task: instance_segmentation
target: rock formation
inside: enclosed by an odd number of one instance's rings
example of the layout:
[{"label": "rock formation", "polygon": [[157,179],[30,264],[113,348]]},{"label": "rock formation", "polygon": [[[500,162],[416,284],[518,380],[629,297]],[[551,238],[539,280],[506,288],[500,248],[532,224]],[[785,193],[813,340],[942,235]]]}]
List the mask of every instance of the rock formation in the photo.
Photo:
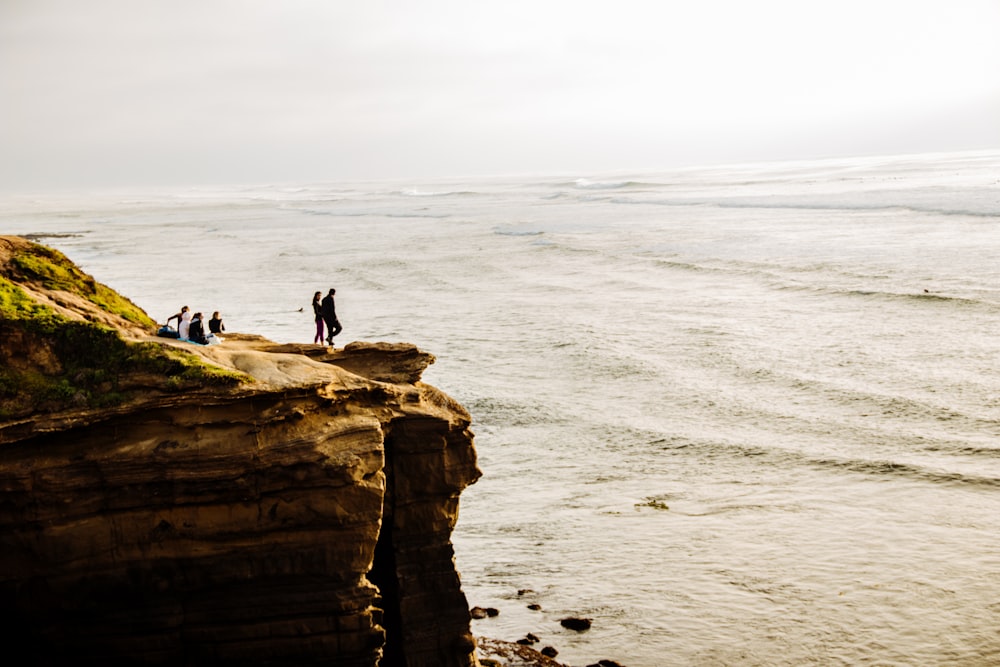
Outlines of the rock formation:
[{"label": "rock formation", "polygon": [[155,325],[140,309],[83,273],[59,253],[15,237],[0,237],[0,632],[7,653],[33,656],[23,664],[204,665],[477,666],[467,601],[461,589],[450,541],[462,489],[479,478],[468,413],[451,398],[418,380],[433,357],[410,345],[352,344],[335,353],[318,346],[280,346],[257,336],[228,336],[223,345],[203,346],[152,336]]}]

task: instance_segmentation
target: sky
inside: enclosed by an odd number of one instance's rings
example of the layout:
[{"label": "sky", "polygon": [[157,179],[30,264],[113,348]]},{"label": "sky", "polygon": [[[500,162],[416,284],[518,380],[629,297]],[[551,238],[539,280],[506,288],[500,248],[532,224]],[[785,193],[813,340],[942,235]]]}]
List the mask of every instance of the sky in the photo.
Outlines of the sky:
[{"label": "sky", "polygon": [[548,173],[585,174],[727,163],[990,149],[1000,148],[1000,0],[503,0],[0,0],[0,190],[147,185],[251,184]]}]

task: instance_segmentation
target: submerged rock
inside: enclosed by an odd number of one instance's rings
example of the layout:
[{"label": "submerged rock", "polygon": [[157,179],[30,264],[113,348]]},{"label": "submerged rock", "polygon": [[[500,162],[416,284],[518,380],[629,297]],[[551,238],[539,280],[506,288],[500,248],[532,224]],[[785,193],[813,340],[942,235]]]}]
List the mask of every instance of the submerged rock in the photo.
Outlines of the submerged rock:
[{"label": "submerged rock", "polygon": [[470,609],[471,617],[478,620],[490,617],[495,617],[499,615],[499,610],[492,607],[485,608],[477,606]]},{"label": "submerged rock", "polygon": [[577,631],[584,631],[590,629],[592,621],[587,618],[569,617],[560,620],[560,624],[565,628]]},{"label": "submerged rock", "polygon": [[494,665],[502,667],[568,667],[532,647],[514,642],[508,642],[491,638],[478,637],[478,643],[483,665]]},{"label": "submerged rock", "polygon": [[34,655],[34,664],[68,664],[84,654],[92,663],[156,665],[346,665],[474,666],[477,662],[469,609],[454,566],[451,538],[461,490],[479,477],[468,412],[446,395],[418,379],[432,357],[411,345],[355,344],[337,352],[312,355],[253,336],[227,335],[225,344],[205,347],[154,337],[155,324],[140,309],[83,273],[56,252],[14,237],[0,237],[0,568],[0,637],[9,653]]}]

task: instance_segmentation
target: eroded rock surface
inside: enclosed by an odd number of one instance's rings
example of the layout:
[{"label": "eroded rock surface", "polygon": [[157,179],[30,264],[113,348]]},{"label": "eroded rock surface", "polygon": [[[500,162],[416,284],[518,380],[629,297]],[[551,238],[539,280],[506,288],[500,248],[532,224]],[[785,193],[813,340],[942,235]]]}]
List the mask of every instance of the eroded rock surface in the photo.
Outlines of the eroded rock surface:
[{"label": "eroded rock surface", "polygon": [[[114,328],[127,345],[161,346],[225,371],[223,383],[171,367],[167,379],[128,356],[114,379],[70,378],[76,391],[54,402],[42,391],[21,395],[17,383],[37,374],[43,388],[65,370],[57,338],[41,340],[35,355],[23,354],[34,334],[25,311],[5,310],[0,322],[2,352],[6,411],[0,414],[0,631],[7,653],[32,656],[24,664],[75,664],[85,655],[88,663],[168,665],[298,665],[466,667],[477,664],[468,608],[455,567],[450,537],[457,518],[460,491],[479,477],[468,412],[443,393],[418,379],[433,357],[410,345],[354,344],[335,352],[314,346],[280,346],[256,336],[229,336],[223,345],[204,347],[152,337],[148,325],[72,307],[81,297],[3,268],[25,241],[0,236],[0,276],[32,299],[58,310],[59,317]],[[100,401],[104,385],[115,400]]]}]

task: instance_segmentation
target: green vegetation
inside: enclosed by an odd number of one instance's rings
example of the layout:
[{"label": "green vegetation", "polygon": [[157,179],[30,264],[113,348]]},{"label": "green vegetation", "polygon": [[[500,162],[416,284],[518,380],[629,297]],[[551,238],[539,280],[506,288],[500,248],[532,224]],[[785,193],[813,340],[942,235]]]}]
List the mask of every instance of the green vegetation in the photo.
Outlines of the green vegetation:
[{"label": "green vegetation", "polygon": [[[52,318],[44,317],[41,322],[28,320],[0,322],[0,329],[8,340],[20,340],[21,344],[51,351],[61,367],[61,373],[48,374],[36,368],[20,369],[6,364],[0,367],[0,420],[37,412],[48,412],[77,407],[109,407],[127,402],[137,390],[156,390],[166,392],[178,392],[206,386],[225,387],[253,381],[250,376],[209,364],[196,355],[153,342],[141,343],[124,341],[115,330],[102,325],[81,321],[71,321],[51,312]],[[53,319],[58,325],[53,332],[49,326]],[[15,329],[20,330],[20,336],[12,336]],[[6,349],[7,355],[18,351]]]},{"label": "green vegetation", "polygon": [[240,372],[228,370],[205,362],[201,357],[178,349],[153,343],[137,343],[129,345],[133,352],[132,363],[143,370],[160,374],[170,378],[173,385],[180,389],[190,385],[234,386],[246,382],[252,382],[253,378]]},{"label": "green vegetation", "polygon": [[50,308],[34,301],[18,286],[0,275],[0,320],[18,320],[32,323],[33,328],[41,331],[54,332],[61,318]]},{"label": "green vegetation", "polygon": [[[47,306],[36,302],[16,282],[0,275],[0,419],[9,419],[37,412],[48,412],[71,408],[114,406],[128,401],[140,390],[175,392],[208,386],[225,387],[253,381],[251,377],[206,363],[197,355],[153,342],[128,342],[115,329],[90,321],[69,319]],[[14,256],[5,273],[11,278],[81,295],[102,308],[140,325],[156,326],[138,307],[80,271],[58,252],[34,245]]]},{"label": "green vegetation", "polygon": [[15,277],[40,284],[47,289],[66,291],[81,296],[107,312],[117,315],[131,322],[151,328],[155,328],[155,323],[138,307],[130,301],[82,271],[59,251],[36,244],[30,244],[15,254],[10,263]]}]

